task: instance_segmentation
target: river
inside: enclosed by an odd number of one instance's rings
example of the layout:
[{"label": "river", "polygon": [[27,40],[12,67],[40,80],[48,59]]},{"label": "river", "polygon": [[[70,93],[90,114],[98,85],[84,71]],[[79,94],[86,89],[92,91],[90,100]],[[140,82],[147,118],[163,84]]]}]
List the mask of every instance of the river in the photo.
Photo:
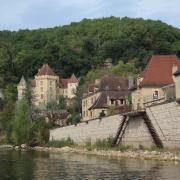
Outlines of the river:
[{"label": "river", "polygon": [[103,157],[90,156],[84,155],[65,153],[58,153],[36,152],[31,151],[31,152],[5,151],[0,151],[0,180],[30,180],[34,179],[41,180],[91,180],[109,180],[107,179],[116,180],[180,180],[180,164],[172,162],[166,162],[150,161],[130,159],[110,159]]}]

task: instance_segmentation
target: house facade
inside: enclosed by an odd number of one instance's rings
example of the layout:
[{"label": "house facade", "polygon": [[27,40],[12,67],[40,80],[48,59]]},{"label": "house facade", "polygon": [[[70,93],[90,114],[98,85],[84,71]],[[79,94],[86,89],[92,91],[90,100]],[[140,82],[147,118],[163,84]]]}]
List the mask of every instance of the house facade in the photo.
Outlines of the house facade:
[{"label": "house facade", "polygon": [[132,91],[132,99],[133,109],[135,110],[144,108],[147,103],[148,105],[152,103],[163,101],[167,98],[175,98],[172,96],[175,96],[174,90],[173,69],[175,66],[180,67],[180,60],[174,55],[155,55],[153,56],[152,56],[144,70],[137,79],[136,81],[136,85],[131,89]]},{"label": "house facade", "polygon": [[[42,108],[46,106],[48,102],[58,101],[59,97],[60,96],[64,96],[67,100],[72,100],[75,96],[74,92],[75,92],[78,85],[78,80],[75,76],[74,74],[69,78],[65,79],[61,78],[57,75],[54,72],[48,64],[44,64],[38,71],[33,80],[31,80],[31,84],[30,86],[33,98],[33,102],[36,107]],[[23,96],[27,87],[24,77],[22,77],[17,87],[18,91],[18,99],[22,99]]]},{"label": "house facade", "polygon": [[128,88],[128,78],[124,77],[105,76],[101,78],[96,80],[91,84],[87,86],[83,95],[82,104],[82,120],[80,121],[87,121],[107,114],[109,108],[113,108],[117,109],[126,105],[127,103],[127,97],[129,93]]}]

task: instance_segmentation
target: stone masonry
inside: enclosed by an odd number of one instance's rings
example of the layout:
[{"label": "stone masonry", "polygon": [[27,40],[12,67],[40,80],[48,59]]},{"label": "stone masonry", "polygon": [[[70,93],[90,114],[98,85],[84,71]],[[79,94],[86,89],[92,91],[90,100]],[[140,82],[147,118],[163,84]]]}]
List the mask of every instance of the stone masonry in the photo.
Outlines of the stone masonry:
[{"label": "stone masonry", "polygon": [[[115,115],[100,119],[96,119],[88,122],[89,123],[81,123],[76,126],[75,125],[60,128],[53,130],[51,130],[50,135],[50,140],[60,140],[63,138],[67,138],[69,137],[74,140],[74,142],[81,144],[91,140],[92,143],[99,139],[104,139],[116,135],[119,125],[122,120],[122,115]],[[180,105],[176,102],[170,102],[164,104],[152,106],[147,108],[146,111],[148,115],[151,120],[153,125],[162,141],[165,147],[169,147],[173,148],[176,147],[180,147]],[[140,116],[135,118],[131,118],[122,139],[122,143],[125,145],[131,145],[135,147],[139,147],[141,145],[148,147],[155,146],[152,138],[144,121]]]},{"label": "stone masonry", "polygon": [[77,124],[76,126],[74,125],[69,126],[60,128],[53,130],[50,131],[50,140],[61,140],[61,139],[70,137],[75,142],[81,144],[83,144],[89,141],[94,142],[98,139],[104,139],[112,136],[114,137],[116,133],[120,123],[122,119],[122,116],[118,115],[116,115],[112,116],[106,117],[102,119],[97,119],[90,121],[87,123],[85,122]]}]

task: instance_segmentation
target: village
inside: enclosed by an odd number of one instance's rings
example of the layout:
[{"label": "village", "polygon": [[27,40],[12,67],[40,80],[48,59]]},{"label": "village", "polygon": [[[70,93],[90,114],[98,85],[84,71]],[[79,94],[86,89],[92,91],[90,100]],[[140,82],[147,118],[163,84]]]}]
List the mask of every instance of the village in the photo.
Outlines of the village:
[{"label": "village", "polygon": [[[179,132],[180,128],[179,121],[180,113],[179,115],[180,83],[180,60],[174,55],[154,55],[149,58],[149,62],[142,72],[136,77],[131,74],[127,76],[114,76],[106,74],[87,85],[83,90],[81,101],[81,113],[79,114],[80,120],[75,125],[67,123],[68,119],[72,115],[67,111],[67,107],[72,105],[75,98],[80,78],[75,76],[74,74],[69,78],[64,79],[55,74],[53,70],[48,64],[44,64],[38,71],[33,80],[30,80],[30,87],[27,85],[27,81],[22,77],[17,87],[18,91],[18,100],[20,100],[26,95],[26,91],[28,87],[30,88],[33,95],[32,102],[35,107],[39,109],[40,115],[46,118],[46,121],[54,121],[59,127],[50,131],[50,140],[59,140],[70,137],[74,142],[82,144],[89,140],[93,142],[99,139],[105,139],[113,135],[113,145],[118,145],[122,143],[135,146],[145,146],[149,147],[154,145],[161,148],[164,147],[171,147],[171,148],[179,146],[180,136]],[[55,106],[52,106],[50,115],[48,109],[46,108],[48,104],[59,103],[59,97],[62,97],[67,103],[66,109],[57,110]],[[112,67],[112,59],[107,59],[104,63],[104,69],[107,70]],[[158,106],[162,111],[157,114],[152,112],[154,107],[158,109]],[[170,109],[166,109],[166,106],[173,103],[174,107]],[[172,111],[165,116],[163,116],[163,111],[165,112]],[[172,127],[168,125],[169,121],[173,122]]]}]

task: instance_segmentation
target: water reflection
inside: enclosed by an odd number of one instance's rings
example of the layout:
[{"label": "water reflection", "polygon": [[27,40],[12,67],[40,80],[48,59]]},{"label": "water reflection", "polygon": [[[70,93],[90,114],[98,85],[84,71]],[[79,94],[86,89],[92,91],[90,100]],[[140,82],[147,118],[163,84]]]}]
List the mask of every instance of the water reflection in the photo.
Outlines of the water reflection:
[{"label": "water reflection", "polygon": [[75,154],[58,154],[54,153],[34,152],[20,152],[12,151],[6,152],[2,151],[0,154],[0,179],[10,179],[14,180],[16,179],[29,180],[33,179],[42,180],[60,180],[66,179],[69,180],[99,180],[103,179],[122,180],[172,180],[179,180],[180,174],[179,170],[180,168],[180,164],[171,163],[154,161],[148,161],[128,159],[109,159],[100,157],[90,156]]}]

